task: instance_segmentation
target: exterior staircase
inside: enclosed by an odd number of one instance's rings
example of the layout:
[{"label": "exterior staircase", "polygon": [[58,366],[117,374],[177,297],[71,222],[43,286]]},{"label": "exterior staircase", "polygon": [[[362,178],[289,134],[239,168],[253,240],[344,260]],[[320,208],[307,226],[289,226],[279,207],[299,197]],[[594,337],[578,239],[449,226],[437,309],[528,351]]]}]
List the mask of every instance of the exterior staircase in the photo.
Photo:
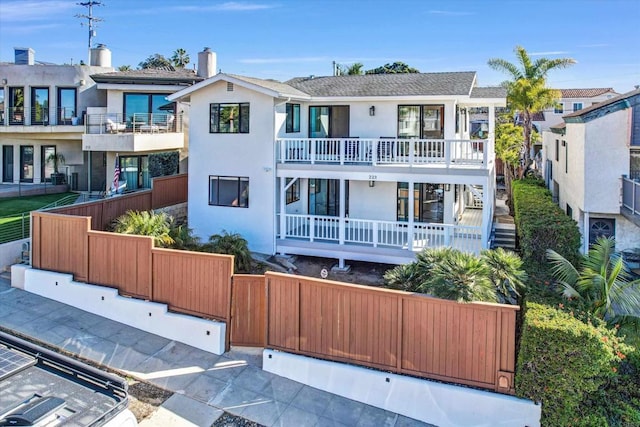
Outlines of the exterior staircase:
[{"label": "exterior staircase", "polygon": [[494,222],[492,233],[492,249],[500,247],[507,250],[516,251],[516,229],[514,224]]}]

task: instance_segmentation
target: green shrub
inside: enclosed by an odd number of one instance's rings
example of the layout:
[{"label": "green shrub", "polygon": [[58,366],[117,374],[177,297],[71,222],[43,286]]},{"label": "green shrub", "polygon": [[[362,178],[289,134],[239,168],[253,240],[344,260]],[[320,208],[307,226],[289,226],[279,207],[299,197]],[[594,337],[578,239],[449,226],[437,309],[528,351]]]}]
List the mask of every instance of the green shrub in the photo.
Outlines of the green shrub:
[{"label": "green shrub", "polygon": [[217,234],[210,236],[208,243],[202,245],[202,250],[208,252],[232,255],[234,256],[234,269],[236,273],[247,273],[251,271],[252,258],[248,246],[248,242],[239,234],[235,233],[231,234],[223,230],[222,234]]},{"label": "green shrub", "polygon": [[605,390],[611,380],[618,377],[617,370],[621,359],[626,348],[612,330],[607,329],[604,323],[593,318],[594,323],[587,323],[577,318],[570,312],[535,303],[526,303],[516,373],[516,395],[542,403],[542,425],[549,426],[590,425],[603,425],[602,421],[607,415],[600,404],[590,405],[589,400],[599,392]]},{"label": "green shrub", "polygon": [[576,222],[566,215],[552,200],[551,194],[544,186],[543,181],[534,179],[526,179],[513,182],[513,192],[515,220],[523,262],[532,269],[546,269],[546,249],[552,249],[573,263],[578,259],[581,237]]}]

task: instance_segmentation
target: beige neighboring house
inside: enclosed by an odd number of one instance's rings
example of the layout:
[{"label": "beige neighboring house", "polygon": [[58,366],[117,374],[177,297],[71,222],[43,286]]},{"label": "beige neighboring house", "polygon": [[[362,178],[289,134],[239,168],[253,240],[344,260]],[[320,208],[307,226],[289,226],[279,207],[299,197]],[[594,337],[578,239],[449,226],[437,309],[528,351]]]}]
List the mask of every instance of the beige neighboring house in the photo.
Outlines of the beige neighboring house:
[{"label": "beige neighboring house", "polygon": [[570,114],[608,100],[618,95],[620,95],[611,88],[580,88],[576,89],[558,89],[561,93],[560,99],[554,108],[548,109],[534,115],[533,123],[539,133],[543,131],[547,131],[552,126],[561,122],[564,115]]},{"label": "beige neighboring house", "polygon": [[565,115],[562,122],[543,133],[543,176],[556,201],[565,212],[577,222],[583,237],[582,250],[586,252],[590,244],[599,236],[613,236],[616,240],[616,248],[621,251],[640,249],[640,90],[636,90],[627,93]]}]

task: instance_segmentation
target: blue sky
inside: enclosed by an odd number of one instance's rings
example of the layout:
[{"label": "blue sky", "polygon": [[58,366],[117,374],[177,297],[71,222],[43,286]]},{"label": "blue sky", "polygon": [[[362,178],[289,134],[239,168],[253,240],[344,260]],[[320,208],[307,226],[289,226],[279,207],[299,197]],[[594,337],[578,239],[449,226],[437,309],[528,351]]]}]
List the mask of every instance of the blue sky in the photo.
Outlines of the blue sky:
[{"label": "blue sky", "polygon": [[[571,57],[579,62],[571,68],[550,73],[549,83],[557,88],[612,87],[621,93],[631,90],[640,80],[640,0],[539,0],[535,1],[481,0],[239,0],[235,1],[193,0],[102,0],[105,6],[95,8],[95,15],[104,19],[99,25],[95,42],[105,44],[112,50],[113,64],[135,66],[151,54],[160,53],[169,57],[176,48],[186,48],[194,64],[199,51],[207,45],[217,52],[218,66],[225,72],[282,80],[297,76],[332,74],[332,61],[347,64],[362,62],[367,70],[392,61],[402,61],[424,72],[477,70],[480,85],[498,85],[506,76],[487,68],[487,59],[497,57],[515,61],[512,48],[521,44],[535,57]],[[32,47],[36,52],[36,60],[57,63],[86,61],[87,30],[74,15],[88,12],[75,1],[57,0],[0,0],[0,61],[13,62],[13,47]]]}]

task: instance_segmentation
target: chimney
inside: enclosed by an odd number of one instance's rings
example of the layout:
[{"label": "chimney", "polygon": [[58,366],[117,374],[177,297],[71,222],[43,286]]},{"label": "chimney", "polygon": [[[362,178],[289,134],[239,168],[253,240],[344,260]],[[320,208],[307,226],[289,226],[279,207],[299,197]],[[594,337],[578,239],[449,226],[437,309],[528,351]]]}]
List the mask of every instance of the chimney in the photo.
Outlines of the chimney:
[{"label": "chimney", "polygon": [[35,51],[31,48],[22,48],[14,47],[15,57],[15,61],[14,61],[16,65],[34,65],[35,59]]},{"label": "chimney", "polygon": [[203,51],[198,53],[198,62],[197,75],[200,77],[207,78],[211,77],[216,74],[216,55],[209,47],[205,47]]},{"label": "chimney", "polygon": [[98,44],[96,48],[92,48],[90,51],[90,66],[105,67],[111,67],[111,51],[103,44]]}]

